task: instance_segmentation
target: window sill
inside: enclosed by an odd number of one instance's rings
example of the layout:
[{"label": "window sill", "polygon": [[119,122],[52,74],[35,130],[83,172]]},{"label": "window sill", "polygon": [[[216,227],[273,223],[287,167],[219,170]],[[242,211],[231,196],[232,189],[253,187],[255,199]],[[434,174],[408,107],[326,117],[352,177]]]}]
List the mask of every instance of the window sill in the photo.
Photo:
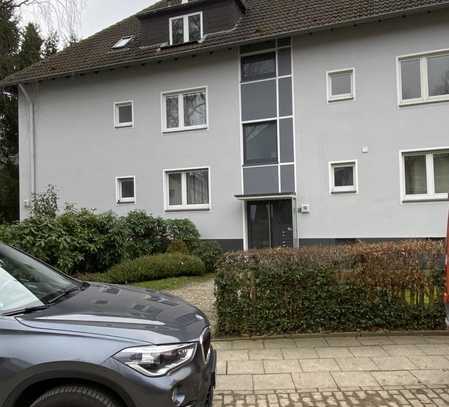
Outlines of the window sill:
[{"label": "window sill", "polygon": [[402,203],[416,203],[435,202],[445,202],[449,201],[449,197],[431,197],[427,198],[416,198],[418,199],[412,198],[406,198],[402,199]]},{"label": "window sill", "polygon": [[208,129],[208,125],[203,125],[205,126],[199,126],[182,128],[170,129],[163,129],[162,132],[164,134],[177,133],[181,132],[185,132],[199,130],[206,130]]},{"label": "window sill", "polygon": [[449,102],[449,95],[445,96],[437,97],[435,97],[427,99],[415,99],[408,101],[400,101],[399,103],[399,107],[403,107],[420,105],[431,104],[436,103]]},{"label": "window sill", "polygon": [[350,101],[355,100],[355,97],[352,95],[343,95],[345,96],[333,97],[329,97],[328,99],[328,103],[331,103],[343,101]]},{"label": "window sill", "polygon": [[165,208],[165,212],[206,212],[211,210],[211,208],[212,207],[208,206],[201,207],[203,206],[199,207],[192,207],[172,208]]},{"label": "window sill", "polygon": [[116,129],[123,128],[132,128],[134,127],[134,123],[125,123],[121,124],[116,124],[115,127]]},{"label": "window sill", "polygon": [[349,190],[332,190],[331,193],[332,195],[345,194],[357,194],[358,191],[356,189],[353,189]]},{"label": "window sill", "polygon": [[116,201],[117,205],[123,205],[136,204],[136,201],[134,200],[130,201],[117,201],[117,203]]}]

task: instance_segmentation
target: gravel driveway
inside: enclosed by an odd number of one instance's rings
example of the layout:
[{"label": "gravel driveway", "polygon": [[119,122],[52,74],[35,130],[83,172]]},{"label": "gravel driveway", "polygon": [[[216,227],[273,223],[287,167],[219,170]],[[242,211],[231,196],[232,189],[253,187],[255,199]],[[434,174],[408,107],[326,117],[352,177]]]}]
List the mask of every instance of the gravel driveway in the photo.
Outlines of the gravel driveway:
[{"label": "gravel driveway", "polygon": [[200,283],[194,283],[187,285],[182,288],[174,290],[168,290],[167,292],[173,295],[177,296],[194,305],[204,312],[208,317],[215,332],[216,324],[216,312],[214,304],[215,303],[214,290],[214,280],[212,277],[211,279]]}]

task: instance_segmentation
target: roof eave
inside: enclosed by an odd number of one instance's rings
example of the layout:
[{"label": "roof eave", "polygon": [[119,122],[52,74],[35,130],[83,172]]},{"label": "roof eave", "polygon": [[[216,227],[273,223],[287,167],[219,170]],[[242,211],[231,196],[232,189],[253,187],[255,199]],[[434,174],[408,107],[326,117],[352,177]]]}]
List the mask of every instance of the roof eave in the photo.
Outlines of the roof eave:
[{"label": "roof eave", "polygon": [[304,35],[317,32],[363,24],[415,14],[424,14],[439,9],[449,8],[449,0],[442,3],[429,6],[412,8],[391,13],[382,14],[361,18],[348,20],[327,25],[313,26],[300,30],[288,31],[262,36],[248,40],[241,40],[225,42],[217,45],[207,46],[196,49],[191,49],[183,51],[177,51],[173,53],[164,55],[147,57],[105,65],[76,70],[50,75],[43,75],[26,79],[16,79],[0,81],[0,88],[14,87],[20,84],[26,84],[62,78],[68,78],[94,72],[104,71],[137,65],[154,61],[162,61],[194,54],[206,53],[220,49],[245,45],[267,40],[289,36]]}]

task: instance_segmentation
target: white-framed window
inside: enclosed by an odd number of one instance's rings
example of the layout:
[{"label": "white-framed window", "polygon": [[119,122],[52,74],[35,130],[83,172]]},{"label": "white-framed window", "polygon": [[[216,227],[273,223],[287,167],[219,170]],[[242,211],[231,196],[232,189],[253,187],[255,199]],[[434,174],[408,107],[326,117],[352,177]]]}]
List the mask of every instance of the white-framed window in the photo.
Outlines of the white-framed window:
[{"label": "white-framed window", "polygon": [[203,37],[203,16],[202,12],[193,13],[184,15],[170,18],[169,23],[170,45],[175,45],[197,41],[200,41]]},{"label": "white-framed window", "polygon": [[399,57],[398,60],[398,96],[400,105],[405,105],[436,102],[449,100],[449,50]]},{"label": "white-framed window", "polygon": [[165,210],[206,210],[210,209],[210,167],[203,167],[201,168],[164,170],[165,204]]},{"label": "white-framed window", "polygon": [[340,161],[330,162],[329,165],[330,192],[331,194],[342,193],[356,193],[358,190],[358,179],[357,160],[351,160],[349,161]]},{"label": "white-framed window", "polygon": [[328,102],[340,101],[347,100],[351,100],[355,99],[355,68],[347,68],[344,69],[329,71],[326,74],[327,86],[327,98]]},{"label": "white-framed window", "polygon": [[402,201],[440,200],[444,200],[448,199],[449,187],[449,147],[441,149],[431,150],[405,151],[401,152],[401,174],[402,196]]},{"label": "white-framed window", "polygon": [[133,101],[125,101],[121,102],[114,102],[114,124],[116,128],[127,127],[134,127],[134,105]]},{"label": "white-framed window", "polygon": [[118,204],[125,203],[136,203],[136,193],[135,176],[122,176],[120,177],[116,177],[116,199]]},{"label": "white-framed window", "polygon": [[163,132],[181,131],[188,130],[203,129],[208,127],[208,116],[207,93],[207,87],[179,91],[165,92],[162,94]]}]

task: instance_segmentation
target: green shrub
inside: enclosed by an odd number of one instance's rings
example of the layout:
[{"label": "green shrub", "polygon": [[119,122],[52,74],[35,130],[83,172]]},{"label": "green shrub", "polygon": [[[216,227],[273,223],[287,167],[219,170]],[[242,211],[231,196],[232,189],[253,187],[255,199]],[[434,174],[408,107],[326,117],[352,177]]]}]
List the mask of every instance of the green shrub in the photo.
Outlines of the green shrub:
[{"label": "green shrub", "polygon": [[220,260],[224,253],[223,248],[215,241],[204,240],[199,242],[193,250],[192,254],[199,257],[204,263],[206,267],[207,273],[215,273],[217,264],[219,260]]},{"label": "green shrub", "polygon": [[116,284],[127,284],[161,279],[182,276],[197,276],[205,274],[206,270],[204,264],[198,257],[177,253],[163,254],[141,257],[134,260],[129,260],[114,266],[107,273],[80,276],[84,280],[95,281]]},{"label": "green shrub", "polygon": [[73,274],[81,272],[100,272],[106,270],[121,260],[123,256],[123,249],[126,236],[117,217],[110,213],[101,214],[99,215],[87,210],[72,210],[54,218],[47,216],[38,216],[29,218],[20,223],[0,228],[0,240],[6,243],[19,248],[48,263],[68,274]]},{"label": "green shrub", "polygon": [[173,253],[190,254],[189,250],[185,242],[181,240],[173,240],[169,245],[167,249],[167,253]]},{"label": "green shrub", "polygon": [[170,241],[181,240],[185,242],[190,251],[198,244],[200,237],[199,231],[196,227],[190,220],[186,219],[166,219],[167,233],[168,237]]},{"label": "green shrub", "polygon": [[444,308],[441,300],[444,248],[441,242],[420,241],[376,244],[359,244],[351,246],[319,247],[257,251],[227,254],[219,264],[216,280],[216,294],[219,332],[223,334],[246,335],[299,332],[346,331],[388,329],[435,329],[444,327]]},{"label": "green shrub", "polygon": [[58,209],[58,198],[56,190],[56,187],[52,185],[48,185],[47,190],[41,193],[33,194],[31,202],[31,213],[32,217],[48,217],[52,218],[56,217]]},{"label": "green shrub", "polygon": [[165,221],[161,218],[155,218],[143,211],[132,211],[125,217],[122,220],[126,233],[127,237],[124,250],[126,259],[134,259],[143,256],[157,253],[161,253],[165,251],[169,241],[167,235],[167,227]]}]

